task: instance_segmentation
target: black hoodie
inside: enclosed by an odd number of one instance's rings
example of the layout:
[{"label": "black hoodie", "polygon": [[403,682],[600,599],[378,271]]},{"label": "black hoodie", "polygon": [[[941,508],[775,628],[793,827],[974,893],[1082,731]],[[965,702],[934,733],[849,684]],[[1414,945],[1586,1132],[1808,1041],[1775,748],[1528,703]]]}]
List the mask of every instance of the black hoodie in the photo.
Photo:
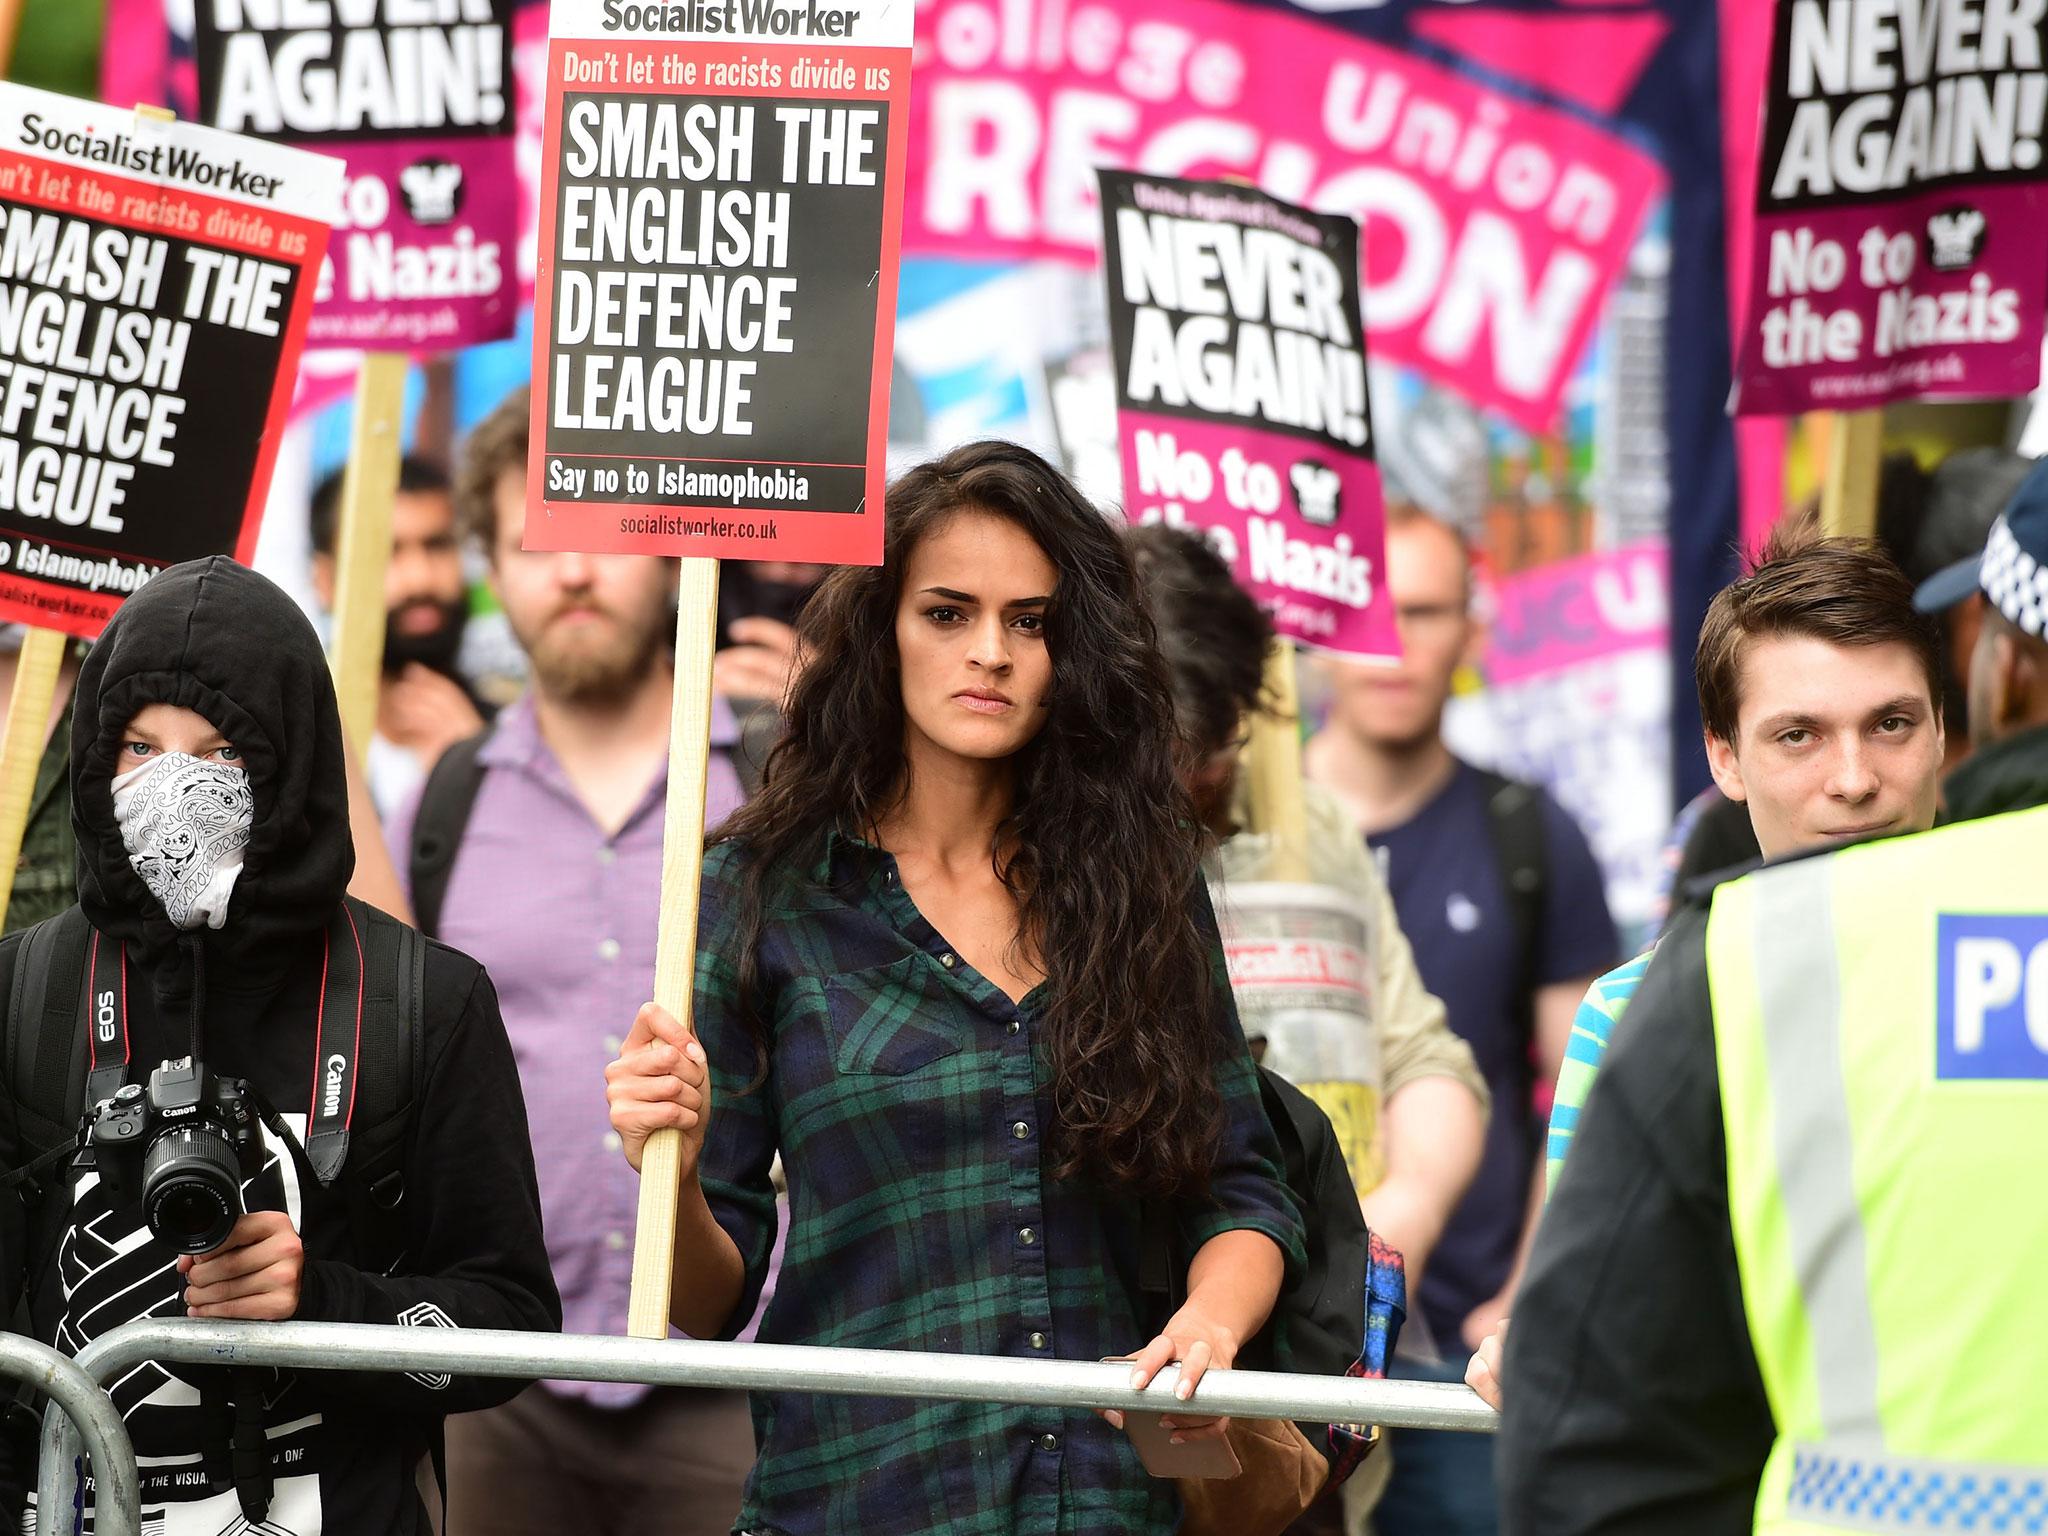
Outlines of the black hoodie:
[{"label": "black hoodie", "polygon": [[[130,1081],[141,1081],[160,1059],[185,1054],[194,1013],[203,1023],[202,1057],[217,1071],[247,1078],[304,1135],[324,934],[354,868],[339,722],[325,661],[310,624],[275,585],[231,561],[219,557],[169,568],[119,609],[78,681],[70,766],[81,908],[100,933],[127,946],[129,985]],[[305,1247],[299,1319],[541,1331],[560,1327],[560,1304],[545,1256],[523,1100],[493,989],[479,965],[454,950],[432,944],[426,961],[421,1081],[405,1142],[404,1258],[389,1275],[365,1272],[345,1181],[323,1190],[292,1153],[272,1145],[267,1167],[247,1188],[249,1208],[290,1210]],[[427,1529],[413,1474],[441,1415],[507,1400],[518,1382],[317,1372],[271,1379],[263,1389],[276,1487],[267,1528],[287,1533],[409,1533]],[[180,934],[128,863],[109,789],[126,727],[140,708],[160,701],[196,710],[234,744],[249,775],[255,810],[251,837],[222,929]],[[139,1217],[111,1210],[89,1174],[76,1181],[72,1227],[31,1306],[40,1333],[70,1350],[138,1315],[183,1315],[173,1252],[150,1239],[134,1247]],[[211,1495],[197,1478],[203,1413],[190,1383],[151,1368],[123,1382],[117,1394],[142,1464],[145,1510],[168,1536],[232,1527],[236,1495]],[[0,1285],[19,1286],[24,1226],[19,1199],[0,1201]],[[34,1466],[32,1445],[7,1445],[0,1459],[0,1497]],[[12,1084],[0,1097],[0,1167],[16,1163]],[[0,1007],[9,996],[20,936],[0,941]]]}]

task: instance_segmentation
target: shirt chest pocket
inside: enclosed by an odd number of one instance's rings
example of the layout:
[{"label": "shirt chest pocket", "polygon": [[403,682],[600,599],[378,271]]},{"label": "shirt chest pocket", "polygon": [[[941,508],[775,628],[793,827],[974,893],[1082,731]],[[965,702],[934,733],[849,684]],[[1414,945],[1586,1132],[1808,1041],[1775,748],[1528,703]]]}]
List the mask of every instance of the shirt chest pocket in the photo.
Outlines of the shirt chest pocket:
[{"label": "shirt chest pocket", "polygon": [[914,955],[886,967],[826,978],[818,1001],[818,1053],[804,1052],[806,1072],[785,1074],[784,1156],[791,1166],[792,1219],[844,1219],[847,1211],[884,1212],[911,1231],[925,1231],[928,1179],[961,1161],[962,1150],[1001,1118],[991,1103],[1000,1097],[1000,1081],[984,1072],[985,1057],[971,1046],[972,1010],[925,970],[929,962]]},{"label": "shirt chest pocket", "polygon": [[853,1077],[903,1077],[918,1073],[962,1052],[967,1043],[963,1005],[932,975],[922,957],[913,955],[887,966],[826,979],[824,991],[826,1026],[836,1072]]}]

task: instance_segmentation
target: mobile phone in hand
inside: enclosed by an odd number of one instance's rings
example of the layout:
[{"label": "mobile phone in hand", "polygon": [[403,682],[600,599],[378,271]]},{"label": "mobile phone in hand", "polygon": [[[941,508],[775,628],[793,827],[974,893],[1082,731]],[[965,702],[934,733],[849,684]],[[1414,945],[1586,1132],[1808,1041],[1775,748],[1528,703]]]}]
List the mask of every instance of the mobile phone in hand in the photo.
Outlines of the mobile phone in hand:
[{"label": "mobile phone in hand", "polygon": [[1141,1463],[1150,1475],[1161,1478],[1233,1478],[1242,1471],[1240,1460],[1226,1439],[1203,1439],[1172,1445],[1170,1436],[1176,1432],[1163,1424],[1161,1414],[1125,1412],[1125,1430],[1138,1453]]},{"label": "mobile phone in hand", "polygon": [[[1242,1470],[1241,1463],[1227,1440],[1207,1439],[1175,1445],[1170,1442],[1175,1431],[1163,1423],[1163,1413],[1127,1411],[1123,1413],[1125,1431],[1137,1451],[1142,1464],[1150,1475],[1161,1478],[1235,1478]],[[1111,1357],[1103,1363],[1130,1363],[1130,1357]]]}]

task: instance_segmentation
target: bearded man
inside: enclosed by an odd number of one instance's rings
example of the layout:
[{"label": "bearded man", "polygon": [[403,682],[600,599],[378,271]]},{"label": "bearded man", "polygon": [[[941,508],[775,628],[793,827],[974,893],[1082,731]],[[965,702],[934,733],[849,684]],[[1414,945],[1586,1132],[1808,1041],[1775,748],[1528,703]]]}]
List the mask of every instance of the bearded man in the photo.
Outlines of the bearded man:
[{"label": "bearded man", "polygon": [[[530,691],[505,708],[489,731],[451,748],[389,833],[422,929],[482,960],[497,986],[528,1104],[547,1246],[570,1333],[625,1333],[639,1184],[609,1127],[604,1070],[622,1044],[600,1021],[628,1019],[653,991],[673,680],[674,561],[648,556],[525,551],[529,398],[522,388],[479,424],[466,443],[454,490],[463,529],[486,553],[492,587],[530,664]],[[493,1412],[469,1415],[448,1439],[451,1536],[550,1536],[563,1530],[726,1536],[755,1450],[745,1393],[621,1384],[542,1383]],[[706,821],[713,826],[741,803],[733,716],[721,696],[713,700]]]}]

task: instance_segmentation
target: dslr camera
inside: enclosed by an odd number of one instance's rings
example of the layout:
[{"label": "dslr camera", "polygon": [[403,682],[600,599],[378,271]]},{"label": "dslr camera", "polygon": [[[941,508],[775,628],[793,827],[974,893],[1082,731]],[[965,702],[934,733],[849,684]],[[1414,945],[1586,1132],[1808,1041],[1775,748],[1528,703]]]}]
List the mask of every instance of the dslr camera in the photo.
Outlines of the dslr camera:
[{"label": "dslr camera", "polygon": [[265,1159],[253,1101],[243,1079],[214,1075],[200,1059],[187,1057],[164,1062],[151,1072],[146,1088],[130,1082],[94,1107],[88,1129],[88,1145],[99,1176],[117,1210],[139,1204],[150,1233],[180,1253],[208,1253],[225,1241],[244,1211],[240,1186],[261,1171]]}]

